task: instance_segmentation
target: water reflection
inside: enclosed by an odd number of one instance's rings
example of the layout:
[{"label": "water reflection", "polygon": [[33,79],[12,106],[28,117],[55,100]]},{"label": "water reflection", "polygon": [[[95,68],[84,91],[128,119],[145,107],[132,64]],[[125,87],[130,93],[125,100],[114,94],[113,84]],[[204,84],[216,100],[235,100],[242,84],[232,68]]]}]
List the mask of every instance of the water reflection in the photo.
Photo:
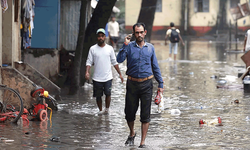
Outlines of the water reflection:
[{"label": "water reflection", "polygon": [[[164,81],[165,90],[163,94],[165,101],[165,108],[164,113],[158,114],[156,105],[152,102],[152,119],[147,138],[146,143],[150,149],[240,149],[248,149],[250,130],[249,124],[250,110],[249,111],[250,103],[249,101],[250,95],[239,88],[217,88],[217,84],[220,79],[224,78],[232,85],[242,85],[242,81],[238,78],[238,68],[234,67],[244,65],[240,58],[243,53],[226,51],[226,44],[201,41],[193,41],[187,42],[185,47],[179,47],[179,52],[177,56],[177,61],[168,61],[168,46],[163,45],[164,41],[152,41],[155,46],[157,56]],[[81,88],[81,94],[76,96],[70,96],[63,94],[68,92],[62,91],[62,99],[64,100],[59,102],[59,110],[52,115],[52,121],[42,125],[38,122],[30,122],[29,126],[25,127],[9,125],[0,125],[1,136],[15,140],[11,145],[0,143],[1,148],[16,149],[21,145],[23,149],[34,149],[38,148],[45,149],[135,149],[139,146],[141,133],[140,129],[139,114],[140,110],[138,110],[135,125],[135,129],[137,133],[135,140],[135,146],[125,148],[124,143],[129,133],[124,116],[125,86],[126,81],[121,83],[119,77],[114,72],[114,77],[112,91],[112,99],[109,115],[97,115],[98,109],[96,105],[95,100],[92,96],[92,84],[87,84]],[[208,126],[199,126],[199,119],[214,119],[221,116],[223,125],[218,127]],[[177,109],[181,111],[181,115],[171,115],[172,109]],[[120,65],[121,71],[125,77],[126,63]],[[52,137],[60,137],[60,142],[53,142],[49,140]],[[158,85],[154,79],[154,98]],[[232,103],[235,99],[239,100],[239,104]],[[217,78],[210,78],[213,76],[217,76]]]}]

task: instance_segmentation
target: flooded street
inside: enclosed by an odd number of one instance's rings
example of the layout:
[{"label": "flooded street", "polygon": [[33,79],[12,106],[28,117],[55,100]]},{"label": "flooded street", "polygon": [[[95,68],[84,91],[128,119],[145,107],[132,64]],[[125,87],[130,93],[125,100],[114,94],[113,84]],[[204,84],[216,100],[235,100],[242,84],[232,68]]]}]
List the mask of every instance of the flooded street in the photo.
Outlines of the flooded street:
[{"label": "flooded street", "polygon": [[[242,82],[238,77],[238,72],[239,66],[245,66],[240,57],[244,54],[241,52],[226,52],[227,44],[223,43],[217,43],[206,41],[195,41],[187,42],[185,47],[180,46],[177,57],[177,61],[172,61],[168,59],[169,55],[168,46],[163,45],[165,41],[151,41],[155,46],[157,56],[164,82],[164,90],[165,110],[162,114],[157,113],[157,108],[152,99],[151,120],[150,125],[146,140],[146,144],[150,150],[171,149],[249,149],[250,131],[250,108],[250,94],[244,92]],[[137,149],[140,143],[141,135],[139,117],[140,110],[137,111],[137,117],[135,123],[135,129],[137,133],[135,140],[135,146],[127,147],[124,144],[129,132],[126,122],[124,113],[126,81],[122,84],[115,71],[114,74],[110,112],[108,115],[97,115],[98,110],[95,100],[92,96],[92,84],[87,84],[81,88],[81,95],[73,96],[66,95],[66,92],[62,91],[62,101],[59,101],[59,110],[53,112],[51,121],[45,122],[30,122],[29,126],[21,125],[0,124],[1,138],[7,138],[15,141],[7,143],[4,140],[0,141],[0,149],[61,149],[65,150],[96,149],[109,149],[116,150],[123,149],[128,150]],[[221,117],[223,126],[217,126],[199,125],[199,119],[210,120],[215,119]],[[222,78],[227,80],[227,85],[232,85],[233,88],[216,88],[217,82]],[[119,65],[125,79],[126,64],[124,63]],[[170,112],[174,109],[180,109],[181,115],[174,115]],[[158,84],[154,79],[154,93],[153,98],[155,98]],[[239,100],[239,104],[233,103],[235,99]],[[51,138],[55,138],[54,142]],[[237,47],[242,47],[242,44]]]}]

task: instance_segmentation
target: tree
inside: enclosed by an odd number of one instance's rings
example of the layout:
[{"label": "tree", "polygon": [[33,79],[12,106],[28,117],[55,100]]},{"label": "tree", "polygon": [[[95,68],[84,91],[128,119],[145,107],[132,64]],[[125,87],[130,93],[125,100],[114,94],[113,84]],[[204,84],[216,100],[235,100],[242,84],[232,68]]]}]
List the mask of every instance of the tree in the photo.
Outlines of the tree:
[{"label": "tree", "polygon": [[71,80],[71,82],[69,94],[76,94],[79,89],[80,78],[80,74],[81,58],[83,47],[85,31],[86,25],[85,27],[86,21],[85,23],[86,18],[87,8],[88,5],[87,4],[91,2],[88,0],[81,0],[80,16],[79,31],[78,35],[77,44],[75,52],[74,65],[72,66],[73,68],[70,76]]},{"label": "tree", "polygon": [[147,32],[147,36],[145,38],[146,41],[149,42],[150,42],[152,30],[154,19],[156,7],[157,0],[142,0],[141,7],[138,19],[137,23],[138,22],[143,22],[146,26]]},{"label": "tree", "polygon": [[110,16],[113,8],[116,2],[116,0],[99,0],[90,20],[84,33],[83,31],[85,27],[85,22],[81,19],[85,19],[86,13],[86,1],[88,0],[82,0],[81,10],[80,19],[79,32],[77,46],[75,57],[76,61],[75,59],[74,65],[73,78],[74,78],[71,85],[69,93],[71,94],[75,94],[79,91],[79,87],[85,83],[85,76],[86,62],[89,50],[90,47],[96,43],[96,32],[98,28],[105,28],[106,24],[107,23]]}]

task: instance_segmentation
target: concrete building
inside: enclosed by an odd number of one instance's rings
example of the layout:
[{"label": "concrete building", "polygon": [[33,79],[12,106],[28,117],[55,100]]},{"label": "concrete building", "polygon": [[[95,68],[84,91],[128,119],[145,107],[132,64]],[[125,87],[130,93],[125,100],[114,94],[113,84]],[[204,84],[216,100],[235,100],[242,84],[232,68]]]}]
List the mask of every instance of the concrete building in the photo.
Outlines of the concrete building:
[{"label": "concrete building", "polygon": [[[60,89],[47,78],[29,64],[21,62],[21,35],[20,31],[21,19],[21,0],[1,0],[2,11],[0,11],[0,58],[0,84],[4,84],[11,88],[15,89],[21,96],[23,100],[24,105],[26,108],[30,108],[35,99],[30,96],[30,92],[35,89],[34,84],[40,85],[53,94],[52,96],[59,95]],[[4,101],[1,97],[0,101]]]},{"label": "concrete building", "polygon": [[[231,19],[231,24],[234,25],[236,21],[232,18],[231,12],[232,8],[238,8],[238,3],[242,4],[247,3],[249,7],[249,0],[157,0],[157,5],[153,27],[152,37],[164,37],[166,30],[169,28],[170,22],[174,22],[177,27],[181,29],[181,32],[191,35],[202,36],[210,34],[215,34],[216,32],[228,29]],[[141,4],[141,0],[133,1],[135,0],[125,0],[125,26],[126,30],[131,31],[132,27],[137,21],[140,10]],[[250,17],[247,16],[250,15],[246,13],[245,16],[237,20],[238,28],[243,32],[249,28],[250,24]]]}]

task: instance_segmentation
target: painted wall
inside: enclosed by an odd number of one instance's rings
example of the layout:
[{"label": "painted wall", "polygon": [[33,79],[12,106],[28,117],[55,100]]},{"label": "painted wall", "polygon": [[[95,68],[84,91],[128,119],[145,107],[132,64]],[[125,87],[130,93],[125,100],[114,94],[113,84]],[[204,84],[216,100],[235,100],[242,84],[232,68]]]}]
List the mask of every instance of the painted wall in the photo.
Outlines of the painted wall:
[{"label": "painted wall", "polygon": [[[188,0],[188,11],[189,9],[188,18],[188,26],[189,34],[198,35],[202,36],[209,33],[209,31],[212,31],[216,26],[217,19],[220,14],[220,0],[209,0],[209,12],[194,12],[194,4],[195,0]],[[152,37],[154,37],[159,34],[163,35],[169,27],[170,22],[174,22],[178,28],[184,28],[184,5],[185,0],[162,0],[162,12],[156,12],[155,15]],[[135,0],[125,0],[125,27],[127,31],[132,31],[132,26],[137,20],[139,13],[141,4],[141,0],[133,1]],[[247,16],[238,20],[238,28],[243,30],[247,30],[250,26],[250,16]],[[227,0],[225,4],[226,6],[226,22],[228,26],[230,18],[231,22],[234,26],[235,22],[232,18],[231,14],[229,10],[230,6],[230,0]],[[240,0],[241,5],[242,4],[250,1],[248,0]]]},{"label": "painted wall", "polygon": [[31,48],[58,48],[59,46],[59,28],[60,8],[60,0],[36,0],[35,3],[35,9],[34,26],[31,44]]},{"label": "painted wall", "polygon": [[[177,26],[181,24],[180,20],[182,16],[181,13],[181,6],[182,0],[162,0],[162,12],[157,12],[155,13],[154,26],[167,26],[171,23],[169,22],[175,22],[175,23]],[[133,26],[137,21],[139,14],[142,0],[126,0],[125,3],[125,22],[126,26]]]},{"label": "painted wall", "polygon": [[[0,58],[2,58],[2,28],[0,28]],[[2,11],[0,11],[0,27],[2,27]],[[0,59],[0,64],[2,67],[1,63],[2,65],[2,59]],[[1,82],[1,76],[0,78],[0,84]]]},{"label": "painted wall", "polygon": [[[12,0],[8,0],[7,2],[8,4],[8,8],[6,12],[4,13],[2,13],[2,36],[4,37],[2,40],[2,63],[11,64],[13,65],[13,62],[21,60],[20,59],[21,54],[20,47],[19,48],[18,45],[20,37],[20,22],[14,22],[14,1]],[[20,8],[20,3],[19,6]],[[20,13],[19,14],[20,16]]]},{"label": "painted wall", "polygon": [[[240,29],[244,31],[248,30],[250,27],[250,16],[246,16],[238,20],[237,21],[237,22],[239,29]],[[231,18],[231,22],[234,26],[236,22],[236,21],[234,21],[229,10],[230,6],[230,4],[229,0],[228,1],[227,7],[228,7],[227,11],[227,15],[228,23]],[[250,5],[249,0],[240,0],[240,3],[243,4],[247,2],[248,2]]]},{"label": "painted wall", "polygon": [[23,62],[27,63],[33,67],[42,74],[53,82],[55,82],[57,79],[59,71],[59,57],[58,50],[54,49],[55,50],[47,49],[33,49],[31,50],[25,50],[27,51],[23,53]]},{"label": "painted wall", "polygon": [[204,27],[211,26],[215,26],[216,24],[217,17],[219,10],[219,0],[218,1],[214,1],[210,0],[209,3],[209,12],[195,12],[194,9],[194,0],[190,0],[189,6],[190,10],[189,15],[189,25],[191,26]]}]

